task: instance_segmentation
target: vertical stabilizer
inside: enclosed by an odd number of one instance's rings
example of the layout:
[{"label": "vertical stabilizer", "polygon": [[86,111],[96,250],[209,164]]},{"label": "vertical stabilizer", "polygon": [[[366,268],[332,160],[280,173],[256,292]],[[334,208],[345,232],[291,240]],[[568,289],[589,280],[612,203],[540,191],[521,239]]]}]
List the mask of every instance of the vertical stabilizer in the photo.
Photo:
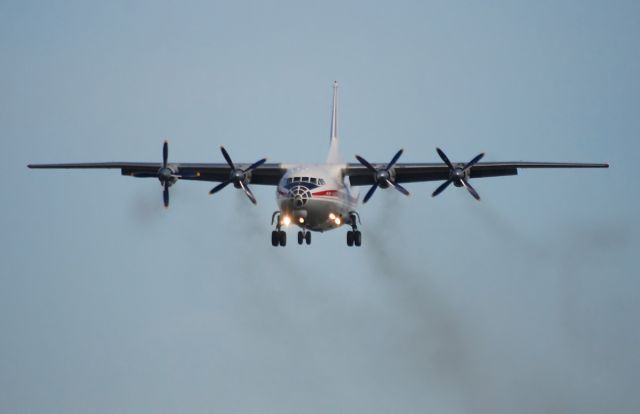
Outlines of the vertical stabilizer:
[{"label": "vertical stabilizer", "polygon": [[329,152],[327,160],[327,163],[340,163],[341,159],[338,146],[337,117],[337,95],[338,85],[337,81],[334,81],[333,86],[333,96],[332,111],[331,124],[330,143]]}]

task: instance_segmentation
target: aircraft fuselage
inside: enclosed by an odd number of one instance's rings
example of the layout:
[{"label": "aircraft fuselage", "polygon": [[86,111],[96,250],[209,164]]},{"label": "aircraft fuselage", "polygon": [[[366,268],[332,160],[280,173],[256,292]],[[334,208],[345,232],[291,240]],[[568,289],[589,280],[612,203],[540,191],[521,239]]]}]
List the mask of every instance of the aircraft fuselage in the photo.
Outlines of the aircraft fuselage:
[{"label": "aircraft fuselage", "polygon": [[351,222],[351,215],[357,206],[358,199],[342,176],[342,166],[327,164],[312,166],[294,166],[290,167],[279,182],[276,193],[277,203],[280,210],[280,221],[282,225],[294,224],[303,229],[322,232],[340,227]]}]

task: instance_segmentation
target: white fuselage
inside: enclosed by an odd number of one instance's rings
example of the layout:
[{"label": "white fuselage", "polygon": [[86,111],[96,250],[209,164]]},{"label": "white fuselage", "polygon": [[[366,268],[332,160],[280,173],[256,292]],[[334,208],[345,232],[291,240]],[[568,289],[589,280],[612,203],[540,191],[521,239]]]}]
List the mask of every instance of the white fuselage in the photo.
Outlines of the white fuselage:
[{"label": "white fuselage", "polygon": [[276,191],[277,203],[281,213],[280,223],[284,225],[294,224],[304,229],[321,232],[337,228],[351,222],[351,214],[356,208],[358,201],[357,195],[353,193],[349,185],[342,176],[342,165],[324,164],[326,165],[302,165],[289,167],[279,183]]}]

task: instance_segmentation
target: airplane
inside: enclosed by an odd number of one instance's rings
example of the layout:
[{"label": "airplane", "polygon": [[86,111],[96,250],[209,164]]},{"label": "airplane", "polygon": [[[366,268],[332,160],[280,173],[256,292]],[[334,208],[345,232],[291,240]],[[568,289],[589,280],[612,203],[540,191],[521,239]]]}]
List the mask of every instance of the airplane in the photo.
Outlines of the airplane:
[{"label": "airplane", "polygon": [[173,163],[168,161],[168,143],[163,142],[162,163],[144,162],[113,162],[46,164],[28,164],[29,169],[120,169],[122,175],[140,178],[157,178],[163,188],[163,202],[165,207],[169,207],[169,188],[179,180],[220,182],[208,192],[211,196],[231,184],[237,189],[242,190],[253,204],[258,203],[248,184],[276,186],[277,210],[272,214],[271,225],[276,225],[271,235],[272,246],[287,246],[287,234],[284,229],[292,225],[298,226],[298,244],[311,244],[311,232],[324,232],[347,226],[346,241],[348,246],[362,246],[362,236],[358,227],[361,223],[357,209],[360,202],[359,192],[353,187],[370,186],[362,201],[363,205],[369,201],[378,188],[393,188],[405,195],[411,194],[400,184],[427,181],[444,181],[431,193],[434,198],[452,184],[456,187],[464,187],[472,197],[479,201],[481,197],[468,180],[478,178],[517,175],[519,169],[534,168],[608,168],[609,164],[599,163],[518,162],[480,162],[485,153],[479,154],[466,163],[452,162],[440,148],[435,149],[443,163],[397,163],[404,150],[398,150],[388,163],[371,163],[359,154],[355,156],[357,163],[344,163],[339,152],[338,124],[338,83],[334,81],[329,148],[326,162],[322,164],[296,164],[266,163],[267,159],[263,158],[253,163],[234,163],[226,149],[221,145],[220,150],[226,163]]}]

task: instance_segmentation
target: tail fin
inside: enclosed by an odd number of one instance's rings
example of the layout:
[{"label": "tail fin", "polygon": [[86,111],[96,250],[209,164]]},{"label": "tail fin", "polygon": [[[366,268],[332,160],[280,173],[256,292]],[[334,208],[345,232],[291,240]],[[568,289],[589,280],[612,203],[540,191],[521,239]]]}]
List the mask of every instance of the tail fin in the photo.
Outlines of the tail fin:
[{"label": "tail fin", "polygon": [[338,85],[337,81],[334,81],[333,86],[333,98],[332,111],[331,126],[330,143],[329,152],[327,160],[327,163],[340,163],[341,161],[338,142],[337,121],[337,93]]}]

